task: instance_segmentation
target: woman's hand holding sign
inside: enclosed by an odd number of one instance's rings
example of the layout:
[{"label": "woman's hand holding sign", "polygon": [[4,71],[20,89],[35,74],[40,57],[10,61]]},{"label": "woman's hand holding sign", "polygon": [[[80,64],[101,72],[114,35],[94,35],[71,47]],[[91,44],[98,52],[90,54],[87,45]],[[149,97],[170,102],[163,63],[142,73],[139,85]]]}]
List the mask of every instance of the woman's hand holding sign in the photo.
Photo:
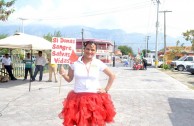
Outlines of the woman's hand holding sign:
[{"label": "woman's hand holding sign", "polygon": [[59,74],[63,76],[63,75],[67,74],[64,72],[66,72],[63,66],[61,65],[59,72]]}]

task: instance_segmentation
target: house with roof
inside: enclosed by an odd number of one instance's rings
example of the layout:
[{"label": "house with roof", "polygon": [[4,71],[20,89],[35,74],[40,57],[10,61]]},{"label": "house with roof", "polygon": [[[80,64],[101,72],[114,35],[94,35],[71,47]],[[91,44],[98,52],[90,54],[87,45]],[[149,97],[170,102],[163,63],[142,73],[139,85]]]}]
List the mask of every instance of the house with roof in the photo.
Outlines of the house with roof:
[{"label": "house with roof", "polygon": [[112,59],[111,61],[112,58],[111,58],[114,54],[113,49],[114,51],[114,46],[112,42],[111,41],[96,39],[76,39],[76,54],[79,56],[81,56],[83,52],[83,48],[82,47],[84,46],[82,46],[84,42],[89,42],[87,41],[94,42],[97,44],[97,49],[96,58],[99,59],[105,63],[111,63]]}]

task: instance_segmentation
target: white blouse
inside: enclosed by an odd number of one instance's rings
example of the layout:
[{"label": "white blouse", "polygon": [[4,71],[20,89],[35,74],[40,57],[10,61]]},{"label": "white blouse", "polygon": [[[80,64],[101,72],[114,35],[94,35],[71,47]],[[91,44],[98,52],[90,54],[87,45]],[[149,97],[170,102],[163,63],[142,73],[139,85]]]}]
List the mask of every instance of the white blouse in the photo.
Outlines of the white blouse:
[{"label": "white blouse", "polygon": [[108,66],[101,61],[101,60],[94,58],[92,60],[90,64],[89,62],[86,66],[81,59],[83,58],[79,56],[78,61],[77,61],[72,64],[70,64],[71,69],[74,70],[74,76],[75,80],[74,91],[77,92],[92,92],[96,93],[101,86],[99,82],[99,78],[100,72],[104,70],[104,69]]}]

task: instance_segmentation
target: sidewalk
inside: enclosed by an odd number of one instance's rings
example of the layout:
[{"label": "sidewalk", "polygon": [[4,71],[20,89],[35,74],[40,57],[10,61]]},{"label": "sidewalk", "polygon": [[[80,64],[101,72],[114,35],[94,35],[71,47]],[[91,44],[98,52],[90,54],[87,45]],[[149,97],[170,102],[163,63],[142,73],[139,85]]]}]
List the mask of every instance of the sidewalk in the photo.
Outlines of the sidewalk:
[{"label": "sidewalk", "polygon": [[[148,68],[148,70],[132,70],[127,67],[110,67],[116,73],[117,77],[109,93],[111,94],[117,113],[115,119],[115,123],[109,124],[107,126],[193,126],[194,122],[194,91],[190,89],[183,84],[158,70],[154,68]],[[73,82],[69,84],[62,79],[61,84],[61,88],[59,88],[60,84],[60,80],[58,83],[52,82],[45,82],[48,78],[48,74],[45,74],[43,78],[44,80],[41,82],[36,81],[31,83],[31,90],[29,93],[29,81],[24,81],[20,80],[14,81],[10,81],[7,83],[0,83],[0,93],[1,91],[0,100],[0,124],[3,124],[3,126],[62,126],[62,120],[58,118],[58,114],[62,108],[62,102],[64,98],[67,94],[73,87]],[[102,74],[100,80],[103,85],[107,83],[107,78]]]}]

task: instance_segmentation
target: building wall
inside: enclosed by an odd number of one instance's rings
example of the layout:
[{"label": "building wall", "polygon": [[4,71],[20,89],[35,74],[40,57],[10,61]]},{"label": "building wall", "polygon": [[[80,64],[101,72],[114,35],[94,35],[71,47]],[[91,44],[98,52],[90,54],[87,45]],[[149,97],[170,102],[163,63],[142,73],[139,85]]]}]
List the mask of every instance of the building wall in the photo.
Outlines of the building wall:
[{"label": "building wall", "polygon": [[[91,41],[96,43],[97,45],[97,49],[96,58],[97,58],[106,63],[110,63],[112,62],[111,59],[113,52],[113,46],[112,42],[104,40],[94,39],[84,39],[83,43],[84,42]],[[81,39],[77,39],[76,42],[76,54],[80,56],[81,56],[82,52],[82,41]]]}]

